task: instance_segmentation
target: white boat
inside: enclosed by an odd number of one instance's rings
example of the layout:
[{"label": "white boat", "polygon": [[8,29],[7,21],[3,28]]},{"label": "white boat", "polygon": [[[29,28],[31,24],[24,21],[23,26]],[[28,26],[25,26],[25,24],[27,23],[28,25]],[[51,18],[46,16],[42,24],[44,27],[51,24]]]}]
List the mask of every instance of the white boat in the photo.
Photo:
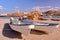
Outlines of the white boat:
[{"label": "white boat", "polygon": [[34,25],[32,20],[25,20],[19,21],[17,17],[17,19],[15,18],[16,19],[12,18],[10,22],[12,22],[12,24],[9,24],[12,30],[19,32],[25,35],[31,34],[30,33],[31,29],[34,29]]},{"label": "white boat", "polygon": [[43,31],[47,33],[52,33],[55,29],[59,27],[59,24],[58,23],[54,23],[42,22],[36,22],[35,25],[34,29],[37,30]]}]

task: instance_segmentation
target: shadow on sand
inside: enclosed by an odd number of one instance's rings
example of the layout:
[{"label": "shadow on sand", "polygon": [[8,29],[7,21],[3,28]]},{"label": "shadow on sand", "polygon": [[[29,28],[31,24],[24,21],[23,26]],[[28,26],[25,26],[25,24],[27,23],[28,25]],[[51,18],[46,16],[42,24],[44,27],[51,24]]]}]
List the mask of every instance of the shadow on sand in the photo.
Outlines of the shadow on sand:
[{"label": "shadow on sand", "polygon": [[22,39],[21,34],[21,33],[14,31],[11,29],[8,23],[7,23],[5,24],[4,25],[4,26],[2,34],[6,37],[11,38],[15,38]]},{"label": "shadow on sand", "polygon": [[[6,37],[11,38],[15,38],[22,39],[21,34],[21,33],[14,31],[11,29],[8,23],[7,23],[5,24],[4,25],[4,26],[2,34]],[[49,34],[43,31],[37,30],[36,30],[32,29],[30,33],[33,34],[40,35],[47,34]]]},{"label": "shadow on sand", "polygon": [[41,35],[46,35],[49,34],[45,32],[40,30],[34,30],[32,29],[30,33],[32,34]]}]

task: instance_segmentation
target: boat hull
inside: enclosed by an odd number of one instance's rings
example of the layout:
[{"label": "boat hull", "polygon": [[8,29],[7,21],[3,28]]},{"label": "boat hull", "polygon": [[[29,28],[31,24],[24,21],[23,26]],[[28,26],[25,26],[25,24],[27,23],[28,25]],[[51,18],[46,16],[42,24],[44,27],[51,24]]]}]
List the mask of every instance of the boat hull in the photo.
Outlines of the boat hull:
[{"label": "boat hull", "polygon": [[35,28],[33,29],[43,31],[47,33],[52,33],[55,29],[59,27],[59,25],[55,26],[35,26]]},{"label": "boat hull", "polygon": [[19,32],[27,36],[28,35],[30,34],[31,29],[29,29],[29,24],[28,26],[24,26],[14,25],[9,24],[12,30]]}]

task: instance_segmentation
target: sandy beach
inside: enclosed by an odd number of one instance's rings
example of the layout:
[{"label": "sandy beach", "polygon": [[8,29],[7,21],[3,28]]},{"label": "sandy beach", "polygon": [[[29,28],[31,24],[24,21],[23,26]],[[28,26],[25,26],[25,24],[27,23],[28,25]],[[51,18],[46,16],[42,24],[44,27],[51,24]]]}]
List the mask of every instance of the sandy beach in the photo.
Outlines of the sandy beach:
[{"label": "sandy beach", "polygon": [[[8,20],[0,20],[0,40],[23,40],[20,33],[17,32],[12,30],[7,23],[10,21]],[[52,33],[47,34],[43,32],[35,30],[31,30],[31,32],[29,36],[28,35],[27,40],[60,40],[60,27],[55,29],[54,30]],[[50,21],[49,20],[49,22],[50,22]]]}]

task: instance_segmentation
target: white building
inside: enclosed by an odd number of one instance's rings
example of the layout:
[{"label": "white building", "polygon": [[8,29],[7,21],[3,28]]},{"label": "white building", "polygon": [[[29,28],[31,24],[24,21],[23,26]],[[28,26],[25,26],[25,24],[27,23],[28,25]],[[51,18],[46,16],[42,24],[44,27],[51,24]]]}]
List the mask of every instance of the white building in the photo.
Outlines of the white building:
[{"label": "white building", "polygon": [[8,14],[0,14],[0,16],[6,16]]}]

